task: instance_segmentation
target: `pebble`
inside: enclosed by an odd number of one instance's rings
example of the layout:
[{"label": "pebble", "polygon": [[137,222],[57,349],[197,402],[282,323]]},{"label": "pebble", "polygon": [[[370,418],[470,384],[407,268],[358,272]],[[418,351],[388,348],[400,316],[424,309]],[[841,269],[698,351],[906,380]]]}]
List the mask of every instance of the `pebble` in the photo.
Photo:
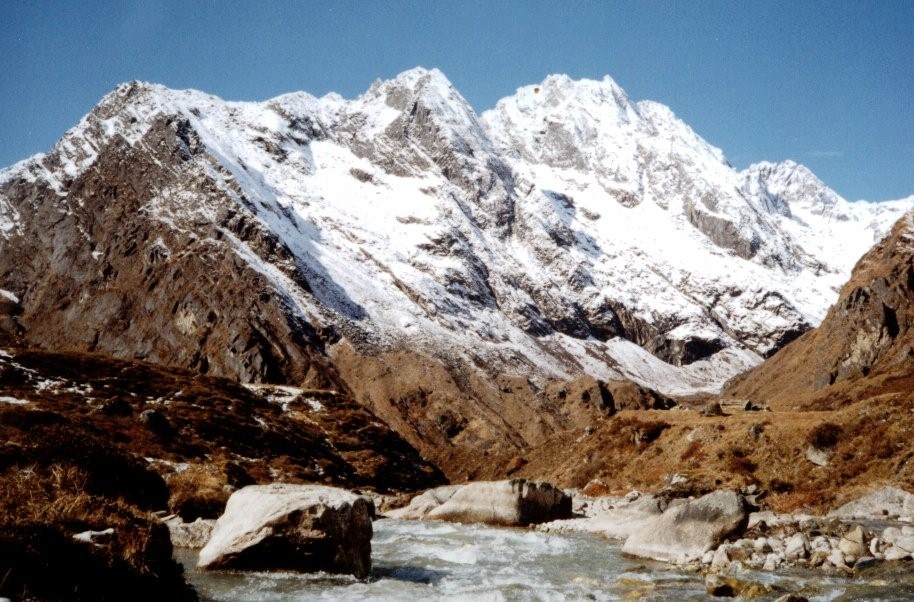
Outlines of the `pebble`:
[{"label": "pebble", "polygon": [[910,557],[909,553],[905,551],[900,549],[893,545],[892,545],[885,551],[884,556],[886,561],[890,561],[903,560]]},{"label": "pebble", "polygon": [[842,569],[846,569],[848,568],[843,554],[840,549],[834,548],[828,556],[827,559],[831,564],[837,568]]},{"label": "pebble", "polygon": [[807,536],[803,533],[796,533],[787,540],[786,545],[785,554],[788,559],[794,559],[805,558],[809,548],[809,542]]},{"label": "pebble", "polygon": [[714,551],[712,560],[710,564],[713,569],[722,570],[730,566],[731,559],[728,553],[728,547],[725,543]]},{"label": "pebble", "polygon": [[766,558],[763,566],[763,570],[768,571],[774,571],[782,562],[784,559],[777,554],[773,553],[769,553]]}]

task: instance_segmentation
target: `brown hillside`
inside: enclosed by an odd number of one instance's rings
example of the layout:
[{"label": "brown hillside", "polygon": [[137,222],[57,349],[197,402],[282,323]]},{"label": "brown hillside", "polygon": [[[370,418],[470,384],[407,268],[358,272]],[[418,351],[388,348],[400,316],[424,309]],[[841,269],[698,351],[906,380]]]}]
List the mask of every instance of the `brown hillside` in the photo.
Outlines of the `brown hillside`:
[{"label": "brown hillside", "polygon": [[858,262],[849,281],[842,290],[838,301],[830,310],[820,326],[794,341],[757,368],[732,380],[725,389],[723,398],[737,398],[768,405],[773,409],[831,409],[870,397],[904,391],[903,383],[914,371],[914,235],[911,213],[897,222],[890,233]]}]

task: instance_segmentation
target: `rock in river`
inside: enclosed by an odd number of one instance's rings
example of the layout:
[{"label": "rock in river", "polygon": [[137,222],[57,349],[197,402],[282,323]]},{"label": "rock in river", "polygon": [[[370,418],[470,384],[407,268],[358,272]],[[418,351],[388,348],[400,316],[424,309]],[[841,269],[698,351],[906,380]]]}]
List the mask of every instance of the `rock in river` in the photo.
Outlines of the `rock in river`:
[{"label": "rock in river", "polygon": [[524,479],[513,480],[472,482],[462,486],[440,488],[424,493],[413,500],[408,507],[399,512],[392,512],[387,515],[400,518],[422,518],[467,523],[480,523],[507,526],[523,526],[571,517],[571,498],[561,490],[547,483],[528,481]]},{"label": "rock in river", "polygon": [[745,527],[747,519],[746,507],[742,497],[731,491],[716,491],[698,499],[671,506],[661,515],[629,536],[622,549],[623,553],[674,563],[687,563],[701,558],[704,553],[716,547],[729,535]]},{"label": "rock in river", "polygon": [[360,578],[368,575],[370,568],[373,504],[370,500],[342,489],[313,485],[272,484],[249,486],[238,490],[228,500],[224,514],[217,521],[207,545],[199,552],[198,567],[208,569],[234,568],[239,569],[287,569],[303,571],[325,571],[331,573],[350,573]]}]

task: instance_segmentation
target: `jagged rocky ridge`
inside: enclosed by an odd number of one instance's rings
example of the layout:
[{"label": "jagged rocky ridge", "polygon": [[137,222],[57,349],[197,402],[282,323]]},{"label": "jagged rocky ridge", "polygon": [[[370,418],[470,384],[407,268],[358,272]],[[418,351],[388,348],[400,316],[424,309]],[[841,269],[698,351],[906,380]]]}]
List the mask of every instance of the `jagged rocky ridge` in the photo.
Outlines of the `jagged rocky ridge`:
[{"label": "jagged rocky ridge", "polygon": [[914,346],[911,336],[914,320],[914,213],[908,213],[895,224],[889,234],[860,259],[836,302],[820,325],[786,347],[760,366],[731,380],[724,391],[725,396],[752,399],[782,409],[834,409],[864,399],[880,399],[884,402],[901,392],[907,398],[911,387]]},{"label": "jagged rocky ridge", "polygon": [[[631,101],[609,78],[597,82],[554,76],[519,91],[479,117],[437,70],[415,69],[373,86],[356,100],[293,93],[262,103],[228,103],[206,94],[134,82],[115,89],[51,150],[0,172],[0,324],[33,345],[59,350],[93,351],[193,369],[252,382],[280,382],[349,391],[421,450],[460,455],[459,449],[518,448],[548,433],[620,407],[605,381],[629,379],[672,395],[714,389],[820,321],[853,262],[914,199],[876,205],[846,203],[796,163],[756,165],[742,174],[661,104]],[[640,404],[667,404],[660,395],[643,390],[625,398]],[[548,379],[567,380],[585,373],[601,382],[551,387]]]}]

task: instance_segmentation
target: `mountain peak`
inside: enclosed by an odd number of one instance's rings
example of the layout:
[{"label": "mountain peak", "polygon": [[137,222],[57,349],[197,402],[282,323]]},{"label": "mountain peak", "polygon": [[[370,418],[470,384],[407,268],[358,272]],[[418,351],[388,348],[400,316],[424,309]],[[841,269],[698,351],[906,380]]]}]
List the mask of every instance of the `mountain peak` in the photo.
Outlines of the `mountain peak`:
[{"label": "mountain peak", "polygon": [[744,181],[743,189],[749,194],[758,196],[767,210],[787,216],[791,216],[791,209],[803,208],[817,214],[829,213],[835,207],[843,203],[843,199],[805,166],[792,160],[787,160],[776,163],[762,162],[751,165],[741,173]]},{"label": "mountain peak", "polygon": [[407,109],[415,101],[421,99],[427,104],[452,104],[469,106],[445,75],[438,68],[428,69],[421,67],[416,67],[401,73],[389,80],[376,80],[368,90],[359,100],[365,101],[382,97],[388,105],[399,110]]},{"label": "mountain peak", "polygon": [[601,80],[583,79],[575,80],[565,74],[550,74],[539,84],[528,85],[517,89],[515,95],[500,100],[493,111],[508,110],[512,105],[522,112],[553,113],[565,113],[583,109],[597,116],[609,110],[620,116],[631,117],[634,110],[627,95],[621,87],[607,75]]}]

